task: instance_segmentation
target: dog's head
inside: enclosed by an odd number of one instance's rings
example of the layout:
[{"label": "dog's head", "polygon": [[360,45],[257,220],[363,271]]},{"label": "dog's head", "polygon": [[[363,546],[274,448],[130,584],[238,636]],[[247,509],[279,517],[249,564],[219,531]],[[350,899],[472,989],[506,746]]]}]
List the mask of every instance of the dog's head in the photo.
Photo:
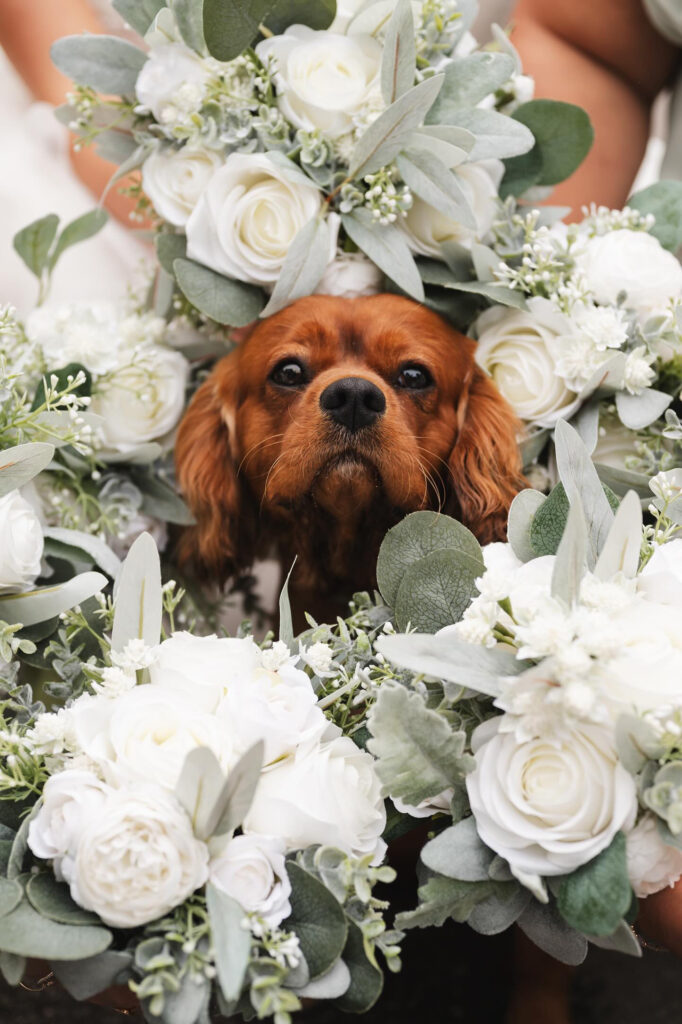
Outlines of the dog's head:
[{"label": "dog's head", "polygon": [[[350,300],[319,295],[299,300],[280,313],[258,324],[244,344],[220,362],[197,392],[180,427],[175,451],[179,482],[198,523],[187,540],[198,561],[219,577],[249,563],[253,552],[253,520],[259,509],[273,519],[293,516],[303,502],[312,503],[330,530],[335,523],[356,522],[364,510],[391,510],[393,518],[421,508],[440,508],[460,518],[483,542],[503,537],[509,504],[522,483],[516,439],[518,424],[512,412],[473,359],[475,343],[447,326],[437,315],[409,300],[391,294]],[[246,501],[252,503],[244,524]]]}]

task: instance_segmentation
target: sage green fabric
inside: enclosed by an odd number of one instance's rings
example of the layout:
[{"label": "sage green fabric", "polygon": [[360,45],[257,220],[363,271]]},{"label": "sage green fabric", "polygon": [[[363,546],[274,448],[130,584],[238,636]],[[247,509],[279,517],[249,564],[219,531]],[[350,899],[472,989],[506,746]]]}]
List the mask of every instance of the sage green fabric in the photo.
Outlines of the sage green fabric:
[{"label": "sage green fabric", "polygon": [[[666,153],[660,174],[663,179],[675,179],[682,180],[682,74],[680,74],[673,90],[670,117],[669,135]],[[661,34],[682,47],[682,0],[643,0],[644,7],[651,21]]]}]

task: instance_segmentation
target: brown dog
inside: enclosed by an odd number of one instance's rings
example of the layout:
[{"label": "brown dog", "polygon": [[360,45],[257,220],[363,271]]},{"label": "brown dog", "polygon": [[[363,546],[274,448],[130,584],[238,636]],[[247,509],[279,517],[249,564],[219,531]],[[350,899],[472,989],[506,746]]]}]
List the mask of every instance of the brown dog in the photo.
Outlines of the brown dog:
[{"label": "brown dog", "polygon": [[295,581],[299,591],[310,591],[313,612],[326,595],[340,594],[347,599],[353,591],[373,586],[377,549],[386,530],[411,510],[440,509],[460,519],[484,542],[504,538],[508,505],[523,484],[516,440],[518,422],[487,376],[474,364],[474,342],[451,329],[433,311],[393,294],[351,300],[319,295],[302,299],[258,324],[246,341],[222,360],[197,392],[180,427],[175,451],[179,482],[197,522],[182,538],[181,557],[221,582],[275,548],[285,570],[298,555]]}]

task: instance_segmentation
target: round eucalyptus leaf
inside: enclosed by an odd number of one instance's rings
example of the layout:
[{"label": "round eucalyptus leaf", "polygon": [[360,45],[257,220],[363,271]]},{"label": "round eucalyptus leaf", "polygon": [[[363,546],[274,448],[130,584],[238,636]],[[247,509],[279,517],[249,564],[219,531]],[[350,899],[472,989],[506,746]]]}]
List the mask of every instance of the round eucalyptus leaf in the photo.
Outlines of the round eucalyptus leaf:
[{"label": "round eucalyptus leaf", "polygon": [[113,939],[112,933],[104,927],[97,927],[61,924],[44,917],[33,908],[28,899],[24,899],[15,909],[1,919],[0,934],[0,949],[5,952],[39,959],[80,960],[100,953],[109,947]]},{"label": "round eucalyptus leaf", "polygon": [[308,966],[311,982],[327,973],[343,952],[348,932],[348,922],[341,906],[329,890],[311,874],[292,861],[288,861],[286,866],[292,889],[290,900],[293,912],[283,925],[287,931],[293,931],[298,937],[303,955]]},{"label": "round eucalyptus leaf", "polygon": [[477,591],[474,582],[484,571],[482,561],[460,550],[447,549],[434,551],[410,565],[404,574],[395,601],[396,622],[400,630],[406,630],[410,626],[418,631],[433,633],[446,626],[458,622]]},{"label": "round eucalyptus leaf", "polygon": [[99,924],[99,919],[97,915],[78,906],[71,897],[67,885],[57,882],[52,873],[42,872],[29,877],[26,887],[26,894],[33,908],[44,917],[62,924],[80,925]]}]

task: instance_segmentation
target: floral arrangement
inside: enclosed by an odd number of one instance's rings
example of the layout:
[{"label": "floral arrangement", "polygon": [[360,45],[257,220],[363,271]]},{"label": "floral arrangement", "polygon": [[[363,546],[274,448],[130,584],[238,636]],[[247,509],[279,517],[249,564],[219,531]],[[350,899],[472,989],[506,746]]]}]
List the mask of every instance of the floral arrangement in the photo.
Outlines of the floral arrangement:
[{"label": "floral arrangement", "polygon": [[397,916],[400,929],[441,924],[451,917],[484,934],[496,934],[516,923],[536,943],[558,959],[577,965],[585,957],[589,943],[640,956],[640,947],[630,927],[637,913],[637,900],[676,882],[682,875],[680,756],[679,612],[682,595],[679,480],[663,472],[651,482],[650,523],[643,527],[641,503],[633,491],[620,501],[601,484],[579,435],[561,419],[555,427],[560,485],[547,497],[532,489],[521,492],[511,507],[508,544],[495,543],[477,551],[475,539],[452,520],[435,539],[418,512],[388,534],[379,563],[380,585],[390,604],[409,578],[423,577],[427,560],[439,556],[445,583],[436,587],[435,575],[398,627],[415,626],[422,631],[379,637],[376,648],[392,663],[417,675],[387,681],[369,713],[370,749],[378,758],[377,771],[397,807],[419,816],[432,816],[435,833],[420,852],[425,871],[416,909]]},{"label": "floral arrangement", "polygon": [[[358,296],[393,287],[422,302],[428,297],[432,260],[444,268],[448,246],[466,247],[488,235],[496,213],[498,193],[516,189],[514,161],[533,151],[536,187],[546,187],[567,177],[584,156],[593,136],[585,113],[568,104],[532,100],[533,81],[523,75],[517,53],[499,28],[493,49],[481,50],[469,31],[478,5],[447,0],[377,0],[373,3],[243,3],[237,8],[220,0],[178,0],[141,7],[130,0],[114,0],[113,5],[145,39],[147,51],[112,36],[72,36],[53,47],[54,63],[78,84],[61,116],[80,137],[79,146],[94,141],[104,156],[121,164],[119,176],[140,168],[141,182],[133,188],[143,214],[156,218],[158,257],[165,273],[162,292],[169,309],[186,306],[216,323],[239,327],[279,310],[295,298],[316,292]],[[467,293],[517,303],[507,286],[482,288],[455,273]],[[567,141],[557,158],[557,132]],[[554,160],[539,166],[552,150]]]},{"label": "floral arrangement", "polygon": [[[387,930],[382,914],[388,905],[372,894],[375,883],[391,881],[395,873],[384,865],[386,812],[373,758],[353,740],[373,699],[370,633],[382,629],[383,615],[366,600],[336,637],[331,627],[314,627],[308,646],[267,639],[260,647],[249,634],[236,637],[199,636],[173,630],[182,594],[172,581],[162,587],[158,552],[150,534],[143,534],[133,545],[118,577],[114,600],[98,597],[97,653],[81,661],[82,677],[65,702],[53,699],[51,709],[31,699],[30,688],[3,694],[0,742],[0,967],[8,981],[20,980],[28,957],[48,960],[58,979],[77,999],[89,998],[113,985],[129,984],[150,1020],[204,1021],[212,996],[221,1012],[286,1022],[304,998],[331,999],[348,1012],[367,1009],[381,993],[380,952],[391,969],[398,969],[400,933]],[[76,610],[65,618],[72,634],[91,628]],[[348,671],[352,647],[358,672]]]}]

